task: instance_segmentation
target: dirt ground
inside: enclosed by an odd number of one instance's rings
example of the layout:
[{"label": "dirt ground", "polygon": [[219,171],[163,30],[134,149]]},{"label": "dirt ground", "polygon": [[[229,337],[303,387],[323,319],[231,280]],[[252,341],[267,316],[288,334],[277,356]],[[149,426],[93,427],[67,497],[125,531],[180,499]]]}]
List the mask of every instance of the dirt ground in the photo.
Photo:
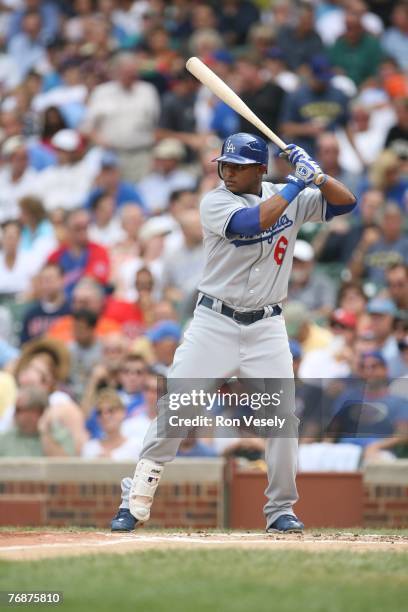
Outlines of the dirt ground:
[{"label": "dirt ground", "polygon": [[193,549],[209,547],[216,548],[253,548],[294,549],[320,552],[324,550],[355,550],[360,551],[379,550],[408,551],[408,536],[397,535],[353,534],[353,532],[291,534],[293,535],[269,534],[258,532],[244,532],[222,533],[201,531],[183,532],[152,531],[142,529],[133,533],[117,534],[101,531],[16,531],[0,532],[0,560],[33,560],[53,557],[82,555],[94,553],[125,553],[142,551],[150,549],[169,549],[173,548]]}]

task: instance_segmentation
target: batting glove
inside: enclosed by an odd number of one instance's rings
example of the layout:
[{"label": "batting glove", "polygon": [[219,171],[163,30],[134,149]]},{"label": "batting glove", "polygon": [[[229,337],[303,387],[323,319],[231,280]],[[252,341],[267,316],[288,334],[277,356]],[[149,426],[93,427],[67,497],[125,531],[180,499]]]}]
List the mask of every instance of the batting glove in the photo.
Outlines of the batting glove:
[{"label": "batting glove", "polygon": [[302,157],[306,159],[310,158],[309,154],[302,148],[294,144],[290,144],[286,147],[285,151],[279,155],[288,159],[291,164],[295,165],[298,160]]},{"label": "batting glove", "polygon": [[315,161],[310,158],[299,157],[295,164],[295,170],[294,175],[304,181],[306,186],[315,183],[317,177],[323,175],[323,173],[319,165]]}]

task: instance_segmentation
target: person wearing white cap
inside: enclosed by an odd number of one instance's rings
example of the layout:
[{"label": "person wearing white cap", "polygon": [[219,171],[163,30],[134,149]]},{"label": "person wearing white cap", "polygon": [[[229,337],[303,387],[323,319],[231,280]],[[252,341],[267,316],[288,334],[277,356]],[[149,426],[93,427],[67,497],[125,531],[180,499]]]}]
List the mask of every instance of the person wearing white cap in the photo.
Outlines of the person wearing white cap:
[{"label": "person wearing white cap", "polygon": [[52,137],[51,144],[57,152],[57,165],[47,168],[39,174],[37,194],[41,196],[48,212],[58,207],[70,210],[82,205],[91,186],[98,169],[91,152],[83,156],[81,136],[77,131],[70,129],[62,129]]},{"label": "person wearing white cap", "polygon": [[193,175],[180,167],[185,157],[185,147],[179,140],[172,138],[165,138],[159,142],[153,150],[154,164],[152,172],[145,177],[139,184],[140,189],[144,200],[148,208],[152,212],[161,212],[167,208],[171,194],[175,191],[186,189],[195,189],[197,181]]},{"label": "person wearing white cap", "polygon": [[0,171],[0,223],[19,217],[19,208],[18,203],[21,198],[31,194],[36,187],[37,173],[34,169],[30,167],[26,142],[22,136],[12,136],[3,143],[1,151],[4,163]]},{"label": "person wearing white cap", "polygon": [[319,316],[325,316],[332,310],[335,302],[335,289],[330,280],[326,275],[315,269],[314,253],[313,248],[310,244],[303,240],[296,240],[294,251],[293,265],[289,283],[288,294],[288,301],[295,300],[303,303],[313,315]]}]

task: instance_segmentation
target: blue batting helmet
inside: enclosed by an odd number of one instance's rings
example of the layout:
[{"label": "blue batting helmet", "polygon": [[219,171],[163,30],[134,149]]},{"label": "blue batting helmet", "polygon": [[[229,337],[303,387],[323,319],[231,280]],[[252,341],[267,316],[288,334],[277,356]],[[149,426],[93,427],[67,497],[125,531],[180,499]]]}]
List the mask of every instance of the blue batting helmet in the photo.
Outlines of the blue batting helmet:
[{"label": "blue batting helmet", "polygon": [[224,141],[221,152],[221,156],[217,157],[214,161],[221,162],[226,162],[238,164],[257,164],[268,165],[268,149],[267,144],[261,137],[247,133],[237,133],[231,135]]}]

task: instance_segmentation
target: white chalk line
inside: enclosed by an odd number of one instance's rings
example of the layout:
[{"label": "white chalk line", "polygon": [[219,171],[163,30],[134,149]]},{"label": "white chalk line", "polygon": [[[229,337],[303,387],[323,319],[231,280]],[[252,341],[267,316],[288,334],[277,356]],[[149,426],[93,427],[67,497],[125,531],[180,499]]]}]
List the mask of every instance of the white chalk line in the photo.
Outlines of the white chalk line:
[{"label": "white chalk line", "polygon": [[[88,547],[93,548],[99,548],[132,543],[172,543],[176,542],[183,543],[199,544],[209,546],[214,544],[227,546],[244,541],[242,537],[228,540],[223,539],[203,538],[198,538],[187,536],[178,536],[174,535],[166,536],[147,536],[125,535],[115,539],[100,541],[93,540],[80,542],[45,543],[7,546],[0,547],[0,554],[8,552],[29,551],[60,548],[61,549],[71,549]],[[338,540],[315,538],[317,539],[275,539],[266,535],[263,539],[253,539],[244,544],[268,544],[272,546],[275,544],[314,544],[318,547],[321,544],[330,544],[335,546],[341,544],[362,546],[393,545],[391,546],[407,545],[407,542],[399,541],[384,541]],[[110,534],[100,534],[106,537]]]}]

